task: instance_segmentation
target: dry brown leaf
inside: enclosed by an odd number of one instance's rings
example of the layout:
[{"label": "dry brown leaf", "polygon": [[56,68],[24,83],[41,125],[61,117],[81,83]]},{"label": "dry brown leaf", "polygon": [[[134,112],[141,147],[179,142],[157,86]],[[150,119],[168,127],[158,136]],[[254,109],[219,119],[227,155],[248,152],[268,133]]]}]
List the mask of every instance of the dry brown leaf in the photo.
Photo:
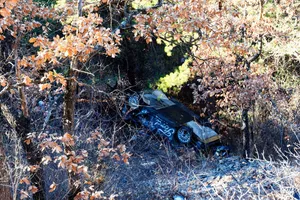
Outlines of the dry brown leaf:
[{"label": "dry brown leaf", "polygon": [[54,182],[50,185],[50,189],[49,192],[53,192],[56,188],[57,186],[55,182]]},{"label": "dry brown leaf", "polygon": [[36,172],[39,167],[38,165],[32,165],[30,166],[29,167],[29,171],[32,172]]},{"label": "dry brown leaf", "polygon": [[7,83],[6,80],[2,80],[1,82],[1,86],[4,87],[8,84]]},{"label": "dry brown leaf", "polygon": [[26,183],[24,184],[29,185],[30,185],[30,180],[26,177],[25,177],[20,180],[20,184]]},{"label": "dry brown leaf", "polygon": [[22,81],[26,84],[24,85],[30,86],[32,81],[30,77],[26,76],[24,76],[24,80]]},{"label": "dry brown leaf", "polygon": [[117,160],[118,161],[122,160],[121,159],[120,157],[116,152],[113,156],[113,158]]},{"label": "dry brown leaf", "polygon": [[21,190],[20,193],[21,194],[20,197],[21,200],[24,199],[28,198],[29,196],[28,192],[27,192],[23,190]]},{"label": "dry brown leaf", "polygon": [[107,146],[111,143],[103,139],[100,140],[100,141],[102,145],[106,147]]},{"label": "dry brown leaf", "polygon": [[58,145],[54,147],[52,151],[53,152],[57,152],[58,153],[62,152],[62,148]]},{"label": "dry brown leaf", "polygon": [[35,43],[37,39],[35,38],[30,38],[29,41],[29,43]]},{"label": "dry brown leaf", "polygon": [[126,146],[124,145],[120,145],[122,144],[118,145],[117,147],[121,153],[125,152],[126,150]]},{"label": "dry brown leaf", "polygon": [[34,195],[37,191],[38,193],[38,188],[35,186],[30,186],[28,190],[32,192]]},{"label": "dry brown leaf", "polygon": [[16,93],[14,89],[10,89],[10,92],[12,95]]},{"label": "dry brown leaf", "polygon": [[74,140],[71,134],[67,133],[65,133],[61,140],[63,142],[70,146],[74,146],[75,144]]},{"label": "dry brown leaf", "polygon": [[52,162],[52,158],[51,157],[47,155],[48,156],[44,156],[42,159],[42,163],[45,165],[49,163],[51,160]]},{"label": "dry brown leaf", "polygon": [[45,84],[39,84],[40,91],[42,91],[46,89],[50,89],[51,88],[51,84],[47,83]]},{"label": "dry brown leaf", "polygon": [[1,16],[6,17],[10,16],[11,11],[10,10],[6,8],[2,8],[1,10],[0,8],[0,12]]},{"label": "dry brown leaf", "polygon": [[31,139],[28,139],[24,140],[24,141],[28,146],[31,142]]},{"label": "dry brown leaf", "polygon": [[48,76],[49,81],[52,83],[54,80],[53,72],[50,71],[47,76]]}]

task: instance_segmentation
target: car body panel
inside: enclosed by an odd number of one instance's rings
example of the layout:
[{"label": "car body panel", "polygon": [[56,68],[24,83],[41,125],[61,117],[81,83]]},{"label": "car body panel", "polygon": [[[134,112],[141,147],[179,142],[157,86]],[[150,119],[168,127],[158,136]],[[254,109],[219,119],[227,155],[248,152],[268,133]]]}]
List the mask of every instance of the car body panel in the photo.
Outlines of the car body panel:
[{"label": "car body panel", "polygon": [[194,134],[198,136],[199,140],[204,143],[207,144],[216,140],[218,140],[222,137],[215,132],[215,131],[208,127],[204,126],[202,126],[195,121],[189,121],[186,125],[191,128],[193,129]]}]

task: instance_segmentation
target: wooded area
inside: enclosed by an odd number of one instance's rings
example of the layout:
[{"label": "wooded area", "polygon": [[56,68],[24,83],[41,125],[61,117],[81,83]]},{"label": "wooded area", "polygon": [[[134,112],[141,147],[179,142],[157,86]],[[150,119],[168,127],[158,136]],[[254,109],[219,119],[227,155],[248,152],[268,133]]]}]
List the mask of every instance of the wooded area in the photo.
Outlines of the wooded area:
[{"label": "wooded area", "polygon": [[[222,136],[222,143],[230,147],[232,154],[247,158],[257,158],[264,155],[276,160],[280,155],[299,164],[300,132],[300,2],[295,0],[250,0],[244,1],[200,0],[57,0],[0,0],[0,167],[0,193],[5,199],[101,199],[105,197],[113,199],[114,195],[101,190],[101,186],[105,178],[101,173],[108,158],[122,164],[130,164],[130,157],[135,155],[130,146],[135,134],[139,134],[141,127],[124,122],[121,111],[130,93],[149,89],[158,89],[176,98],[197,114],[200,118],[209,122],[214,130]],[[55,177],[51,171],[56,171]]]}]

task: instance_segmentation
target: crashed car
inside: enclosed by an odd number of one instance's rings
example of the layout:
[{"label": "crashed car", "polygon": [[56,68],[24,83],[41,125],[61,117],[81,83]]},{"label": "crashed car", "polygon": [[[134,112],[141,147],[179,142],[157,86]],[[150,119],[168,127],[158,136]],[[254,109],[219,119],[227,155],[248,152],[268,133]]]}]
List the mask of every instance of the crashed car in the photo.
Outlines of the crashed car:
[{"label": "crashed car", "polygon": [[192,145],[198,148],[205,148],[220,142],[221,135],[219,135],[213,130],[207,126],[202,125],[198,116],[178,101],[174,99],[169,99],[161,90],[153,90],[155,91],[137,93],[133,94],[128,97],[127,104],[123,108],[122,112],[125,120],[129,120],[142,125],[151,131],[165,137],[170,141],[179,144]]}]

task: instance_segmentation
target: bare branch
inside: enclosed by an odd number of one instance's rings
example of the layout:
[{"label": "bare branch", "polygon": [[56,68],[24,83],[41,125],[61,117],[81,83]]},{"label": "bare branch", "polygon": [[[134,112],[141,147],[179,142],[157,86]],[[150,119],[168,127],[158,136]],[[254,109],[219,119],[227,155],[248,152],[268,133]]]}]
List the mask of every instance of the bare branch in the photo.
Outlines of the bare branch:
[{"label": "bare branch", "polygon": [[1,96],[6,93],[9,89],[10,88],[10,84],[8,82],[7,85],[1,90],[0,95]]},{"label": "bare branch", "polygon": [[81,73],[87,74],[93,76],[94,78],[95,75],[89,72],[88,72],[81,70],[77,69],[73,69],[73,70],[78,72]]},{"label": "bare branch", "polygon": [[257,53],[249,60],[247,61],[250,63],[256,60],[256,58],[257,60],[260,55],[261,55],[262,51],[262,35],[260,35],[260,40],[259,38],[260,45],[258,53]]}]

